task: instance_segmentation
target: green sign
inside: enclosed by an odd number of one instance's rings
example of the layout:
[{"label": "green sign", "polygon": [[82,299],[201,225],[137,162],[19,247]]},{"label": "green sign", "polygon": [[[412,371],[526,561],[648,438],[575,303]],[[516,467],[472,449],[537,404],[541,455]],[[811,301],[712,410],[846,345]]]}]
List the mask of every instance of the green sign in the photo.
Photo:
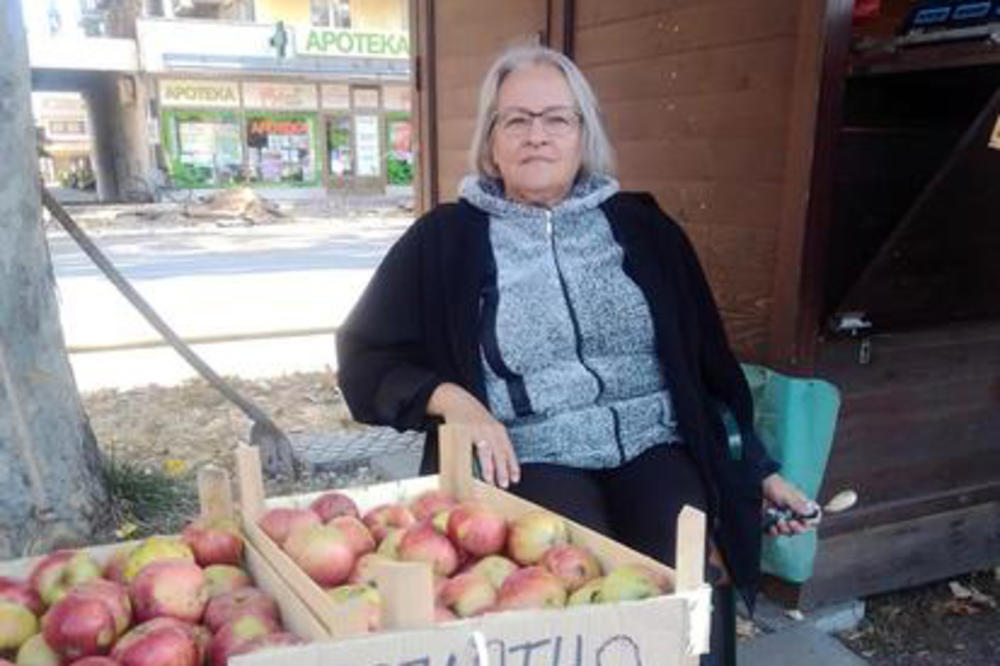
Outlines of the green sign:
[{"label": "green sign", "polygon": [[304,55],[392,58],[408,58],[410,53],[409,36],[405,33],[371,33],[319,28],[309,28],[304,50]]}]

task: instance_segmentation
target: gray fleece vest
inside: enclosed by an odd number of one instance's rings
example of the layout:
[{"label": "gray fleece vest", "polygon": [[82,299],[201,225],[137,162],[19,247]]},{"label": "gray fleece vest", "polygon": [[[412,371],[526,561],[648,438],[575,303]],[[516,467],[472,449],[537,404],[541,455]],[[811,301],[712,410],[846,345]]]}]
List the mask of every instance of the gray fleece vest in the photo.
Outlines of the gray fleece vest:
[{"label": "gray fleece vest", "polygon": [[520,204],[505,199],[498,183],[471,176],[462,181],[460,196],[490,215],[490,243],[497,270],[496,291],[483,294],[480,350],[490,410],[507,428],[521,462],[547,462],[596,469],[620,466],[654,445],[679,440],[671,402],[655,350],[654,327],[644,294],[623,270],[623,254],[599,205],[619,189],[616,180],[591,177],[576,184],[568,197],[551,210]]}]

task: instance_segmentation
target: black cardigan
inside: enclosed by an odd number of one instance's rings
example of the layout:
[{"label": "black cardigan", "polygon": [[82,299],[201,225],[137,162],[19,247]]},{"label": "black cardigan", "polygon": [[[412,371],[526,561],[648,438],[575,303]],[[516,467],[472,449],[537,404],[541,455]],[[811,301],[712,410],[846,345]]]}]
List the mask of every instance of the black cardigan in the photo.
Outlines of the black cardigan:
[{"label": "black cardigan", "polygon": [[[663,364],[679,428],[708,485],[713,534],[726,559],[734,581],[751,600],[759,578],[761,480],[779,467],[765,452],[753,429],[753,403],[739,364],[730,350],[716,305],[693,248],[680,227],[661,210],[649,194],[620,192],[600,205],[624,254],[624,269],[645,294],[653,316],[658,354]],[[478,327],[480,296],[485,286],[495,285],[487,214],[464,201],[439,206],[416,221],[390,250],[337,335],[340,387],[355,419],[362,422],[429,431],[421,470],[428,474],[437,468],[436,421],[425,413],[430,394],[442,381],[459,384],[488,406],[479,354]],[[726,404],[739,425],[743,439],[742,459],[732,459],[716,403]]]}]

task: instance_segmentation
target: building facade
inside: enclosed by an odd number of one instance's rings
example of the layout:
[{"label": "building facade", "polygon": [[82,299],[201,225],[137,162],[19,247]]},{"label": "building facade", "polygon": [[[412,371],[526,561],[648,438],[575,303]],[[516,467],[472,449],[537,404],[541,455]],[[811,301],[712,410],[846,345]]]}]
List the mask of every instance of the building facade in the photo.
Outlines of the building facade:
[{"label": "building facade", "polygon": [[40,174],[48,187],[66,186],[86,188],[93,182],[93,168],[90,160],[91,150],[91,141],[86,104],[79,93],[42,93],[32,94],[33,115],[38,132],[40,147]]},{"label": "building facade", "polygon": [[144,72],[153,90],[151,112],[159,128],[154,134],[161,163],[175,186],[213,188],[244,184],[261,188],[285,190],[289,196],[337,190],[384,191],[388,186],[413,184],[413,150],[410,117],[410,52],[406,0],[259,0],[254,3],[253,21],[156,16],[139,19],[136,32]]}]

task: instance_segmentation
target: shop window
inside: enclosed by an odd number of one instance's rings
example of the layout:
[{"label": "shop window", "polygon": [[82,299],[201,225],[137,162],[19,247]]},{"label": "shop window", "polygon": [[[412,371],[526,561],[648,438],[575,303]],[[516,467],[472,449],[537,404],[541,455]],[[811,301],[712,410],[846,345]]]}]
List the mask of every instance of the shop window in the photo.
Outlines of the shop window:
[{"label": "shop window", "polygon": [[86,125],[84,121],[49,121],[49,133],[54,136],[59,135],[73,135],[78,136],[86,134]]},{"label": "shop window", "polygon": [[223,187],[241,181],[242,147],[239,120],[235,111],[204,111],[164,110],[163,115],[163,143],[168,159],[168,169],[173,185],[181,187]]},{"label": "shop window", "polygon": [[332,180],[343,179],[354,175],[353,136],[352,119],[350,115],[345,113],[327,116],[328,170]]},{"label": "shop window", "polygon": [[316,117],[312,114],[286,113],[248,113],[246,118],[249,178],[253,182],[263,184],[301,186],[312,186],[318,184],[318,175],[316,171],[315,136]]},{"label": "shop window", "polygon": [[351,29],[350,0],[311,0],[311,21],[313,26],[346,29]]},{"label": "shop window", "polygon": [[386,160],[386,177],[389,185],[407,185],[413,182],[414,159],[412,121],[410,113],[403,111],[388,111],[385,116],[387,153]]}]

